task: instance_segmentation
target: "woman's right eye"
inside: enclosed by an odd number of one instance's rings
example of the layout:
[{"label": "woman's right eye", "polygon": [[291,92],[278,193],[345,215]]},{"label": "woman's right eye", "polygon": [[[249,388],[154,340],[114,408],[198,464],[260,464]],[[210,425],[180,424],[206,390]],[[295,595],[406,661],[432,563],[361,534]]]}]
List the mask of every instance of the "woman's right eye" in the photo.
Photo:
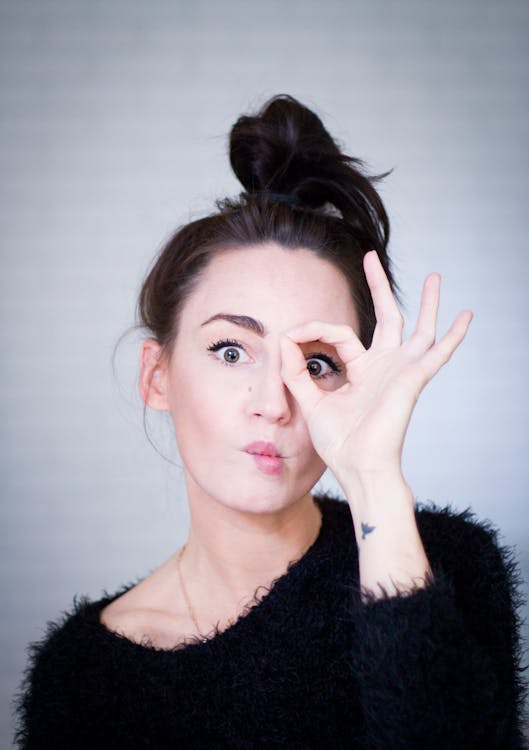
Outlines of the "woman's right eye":
[{"label": "woman's right eye", "polygon": [[222,362],[229,366],[237,363],[240,359],[240,354],[238,350],[240,349],[244,351],[243,345],[239,342],[235,340],[220,340],[208,346],[208,351],[215,352],[225,349],[222,355]]}]

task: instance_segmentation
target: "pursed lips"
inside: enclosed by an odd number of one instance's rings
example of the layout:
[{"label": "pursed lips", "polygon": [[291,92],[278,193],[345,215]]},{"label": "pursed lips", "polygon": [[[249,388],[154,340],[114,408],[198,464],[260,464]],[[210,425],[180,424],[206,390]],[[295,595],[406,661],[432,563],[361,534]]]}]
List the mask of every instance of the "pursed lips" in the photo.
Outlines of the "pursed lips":
[{"label": "pursed lips", "polygon": [[260,455],[272,457],[276,457],[281,458],[282,456],[280,452],[274,444],[270,442],[260,441],[255,441],[245,447],[244,450],[248,453],[252,455]]}]

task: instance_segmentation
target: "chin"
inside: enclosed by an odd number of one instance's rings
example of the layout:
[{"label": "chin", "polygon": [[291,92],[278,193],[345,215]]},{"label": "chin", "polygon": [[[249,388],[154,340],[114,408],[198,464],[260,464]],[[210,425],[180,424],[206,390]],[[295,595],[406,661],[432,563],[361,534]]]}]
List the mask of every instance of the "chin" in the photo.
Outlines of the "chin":
[{"label": "chin", "polygon": [[246,487],[234,485],[233,490],[228,497],[219,498],[219,502],[234,510],[246,513],[257,514],[270,514],[279,512],[299,502],[311,489],[313,484],[308,485],[304,483],[296,487],[279,486],[259,487],[257,482],[253,482],[251,487]]},{"label": "chin", "polygon": [[289,475],[271,476],[257,472],[247,476],[237,467],[231,467],[227,472],[225,465],[217,472],[212,464],[210,474],[201,481],[199,475],[186,470],[186,481],[189,497],[196,497],[198,503],[201,496],[207,502],[207,498],[221,506],[243,513],[254,514],[273,514],[292,506],[304,498],[312,489],[323,473],[320,466],[309,466],[301,475],[293,476],[293,472]]}]

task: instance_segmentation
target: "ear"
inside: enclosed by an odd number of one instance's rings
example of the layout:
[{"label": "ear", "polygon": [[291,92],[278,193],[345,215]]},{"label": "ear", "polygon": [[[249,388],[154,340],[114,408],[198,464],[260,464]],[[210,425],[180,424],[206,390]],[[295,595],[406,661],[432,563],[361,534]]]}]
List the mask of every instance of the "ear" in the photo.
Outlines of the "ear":
[{"label": "ear", "polygon": [[140,353],[140,373],[138,386],[140,394],[144,402],[153,409],[160,411],[169,411],[169,404],[166,395],[168,367],[166,360],[162,355],[163,354],[161,345],[150,337],[143,342]]}]

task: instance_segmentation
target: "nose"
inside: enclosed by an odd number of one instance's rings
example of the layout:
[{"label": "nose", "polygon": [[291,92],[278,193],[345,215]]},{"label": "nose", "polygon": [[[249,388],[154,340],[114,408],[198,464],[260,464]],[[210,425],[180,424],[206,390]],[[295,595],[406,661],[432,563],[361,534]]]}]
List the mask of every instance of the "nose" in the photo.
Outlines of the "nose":
[{"label": "nose", "polygon": [[253,416],[260,416],[272,422],[286,423],[291,419],[293,410],[293,397],[281,377],[281,366],[280,355],[278,354],[273,360],[263,365],[259,372],[254,371],[249,384],[247,399],[247,410]]}]

